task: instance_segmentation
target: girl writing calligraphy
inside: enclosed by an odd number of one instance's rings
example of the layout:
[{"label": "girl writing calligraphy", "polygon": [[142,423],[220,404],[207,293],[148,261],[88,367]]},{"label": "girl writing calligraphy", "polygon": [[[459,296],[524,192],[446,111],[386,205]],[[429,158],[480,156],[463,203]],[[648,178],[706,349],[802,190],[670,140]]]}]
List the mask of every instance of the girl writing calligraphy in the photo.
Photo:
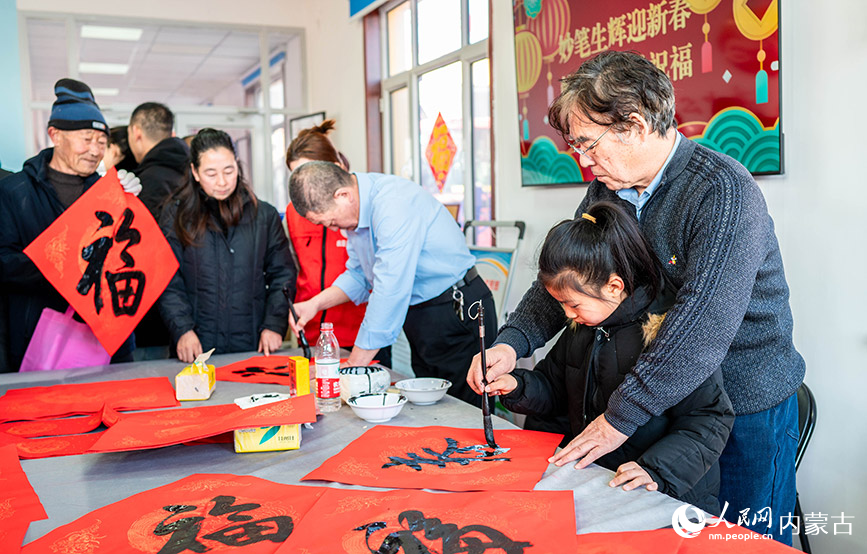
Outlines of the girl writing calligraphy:
[{"label": "girl writing calligraphy", "polygon": [[[657,258],[639,230],[636,220],[613,203],[599,202],[577,219],[560,223],[550,231],[540,253],[538,278],[572,322],[547,356],[532,371],[517,369],[489,384],[487,391],[500,395],[507,409],[545,419],[568,416],[570,439],[578,436],[588,423],[605,412],[608,400],[631,370],[646,345],[653,340],[666,310],[674,303],[675,291],[667,281]],[[638,429],[621,447],[596,461],[617,473],[609,484],[629,490],[645,486],[718,514],[719,468],[717,462],[728,437],[735,414],[723,387],[719,370],[691,394]]]}]

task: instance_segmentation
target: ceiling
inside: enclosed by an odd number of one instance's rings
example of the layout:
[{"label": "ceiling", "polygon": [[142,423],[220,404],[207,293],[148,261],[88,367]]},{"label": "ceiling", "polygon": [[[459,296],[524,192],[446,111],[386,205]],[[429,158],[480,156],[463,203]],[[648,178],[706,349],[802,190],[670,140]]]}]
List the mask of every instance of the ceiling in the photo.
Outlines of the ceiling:
[{"label": "ceiling", "polygon": [[[213,104],[243,106],[244,102],[241,80],[260,65],[259,32],[207,27],[186,27],[157,24],[115,24],[103,22],[89,24],[136,28],[143,30],[138,41],[112,40],[80,37],[82,22],[75,22],[73,42],[78,42],[77,62],[91,62],[127,64],[130,69],[123,75],[111,75],[81,72],[79,78],[93,89],[117,89],[117,95],[95,95],[99,105],[136,105],[148,101],[157,101],[172,106],[190,106]],[[53,86],[57,80],[69,75],[68,66],[66,24],[65,20],[28,19],[27,27],[33,100],[37,102],[54,102]],[[269,53],[275,52],[288,42],[300,40],[300,35],[290,30],[283,34],[269,33]]]}]

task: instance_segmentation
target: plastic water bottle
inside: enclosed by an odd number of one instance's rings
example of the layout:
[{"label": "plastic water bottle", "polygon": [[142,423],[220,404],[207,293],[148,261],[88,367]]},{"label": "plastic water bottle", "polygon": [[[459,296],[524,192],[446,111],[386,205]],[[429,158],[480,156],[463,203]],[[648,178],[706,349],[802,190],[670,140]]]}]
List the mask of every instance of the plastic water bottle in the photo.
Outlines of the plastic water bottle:
[{"label": "plastic water bottle", "polygon": [[328,322],[322,322],[314,357],[315,361],[316,389],[315,399],[318,410],[322,413],[335,412],[341,408],[339,369],[340,360],[339,355],[339,345],[333,331],[333,324]]}]

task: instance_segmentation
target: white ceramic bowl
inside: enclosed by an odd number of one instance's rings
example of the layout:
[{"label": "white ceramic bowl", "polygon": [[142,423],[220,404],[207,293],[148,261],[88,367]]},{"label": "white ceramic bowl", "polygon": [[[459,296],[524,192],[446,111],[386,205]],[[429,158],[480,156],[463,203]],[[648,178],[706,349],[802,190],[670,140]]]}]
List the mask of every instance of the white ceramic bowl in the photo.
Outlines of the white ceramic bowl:
[{"label": "white ceramic bowl", "polygon": [[389,371],[384,368],[376,366],[352,366],[352,367],[339,368],[340,394],[343,401],[348,403],[350,398],[364,394],[387,392],[391,381]]},{"label": "white ceramic bowl", "polygon": [[398,381],[395,385],[408,400],[417,405],[428,405],[436,403],[445,395],[452,384],[450,381],[438,378],[415,378]]},{"label": "white ceramic bowl", "polygon": [[356,415],[365,420],[372,423],[381,423],[389,421],[399,413],[407,401],[406,397],[400,394],[394,393],[377,393],[373,394],[365,394],[353,397],[347,402]]}]

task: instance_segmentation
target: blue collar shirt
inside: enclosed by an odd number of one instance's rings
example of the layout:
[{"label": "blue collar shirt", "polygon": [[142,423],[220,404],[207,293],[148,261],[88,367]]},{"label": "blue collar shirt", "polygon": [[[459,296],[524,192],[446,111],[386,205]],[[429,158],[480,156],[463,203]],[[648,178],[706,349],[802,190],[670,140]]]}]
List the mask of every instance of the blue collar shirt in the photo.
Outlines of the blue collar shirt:
[{"label": "blue collar shirt", "polygon": [[356,229],[346,231],[348,258],[345,271],[333,282],[356,304],[369,303],[355,342],[361,349],[376,349],[391,345],[398,337],[409,307],[434,298],[444,292],[465,275],[475,262],[459,226],[443,205],[416,183],[396,176],[372,173],[355,173],[358,182],[359,218]]},{"label": "blue collar shirt", "polygon": [[640,221],[642,209],[661,182],[664,172],[674,155],[679,145],[683,135],[678,131],[676,134],[676,141],[670,153],[662,166],[648,187],[639,195],[637,191],[633,188],[617,190],[616,193],[620,198],[629,202],[636,207],[636,216]]}]

